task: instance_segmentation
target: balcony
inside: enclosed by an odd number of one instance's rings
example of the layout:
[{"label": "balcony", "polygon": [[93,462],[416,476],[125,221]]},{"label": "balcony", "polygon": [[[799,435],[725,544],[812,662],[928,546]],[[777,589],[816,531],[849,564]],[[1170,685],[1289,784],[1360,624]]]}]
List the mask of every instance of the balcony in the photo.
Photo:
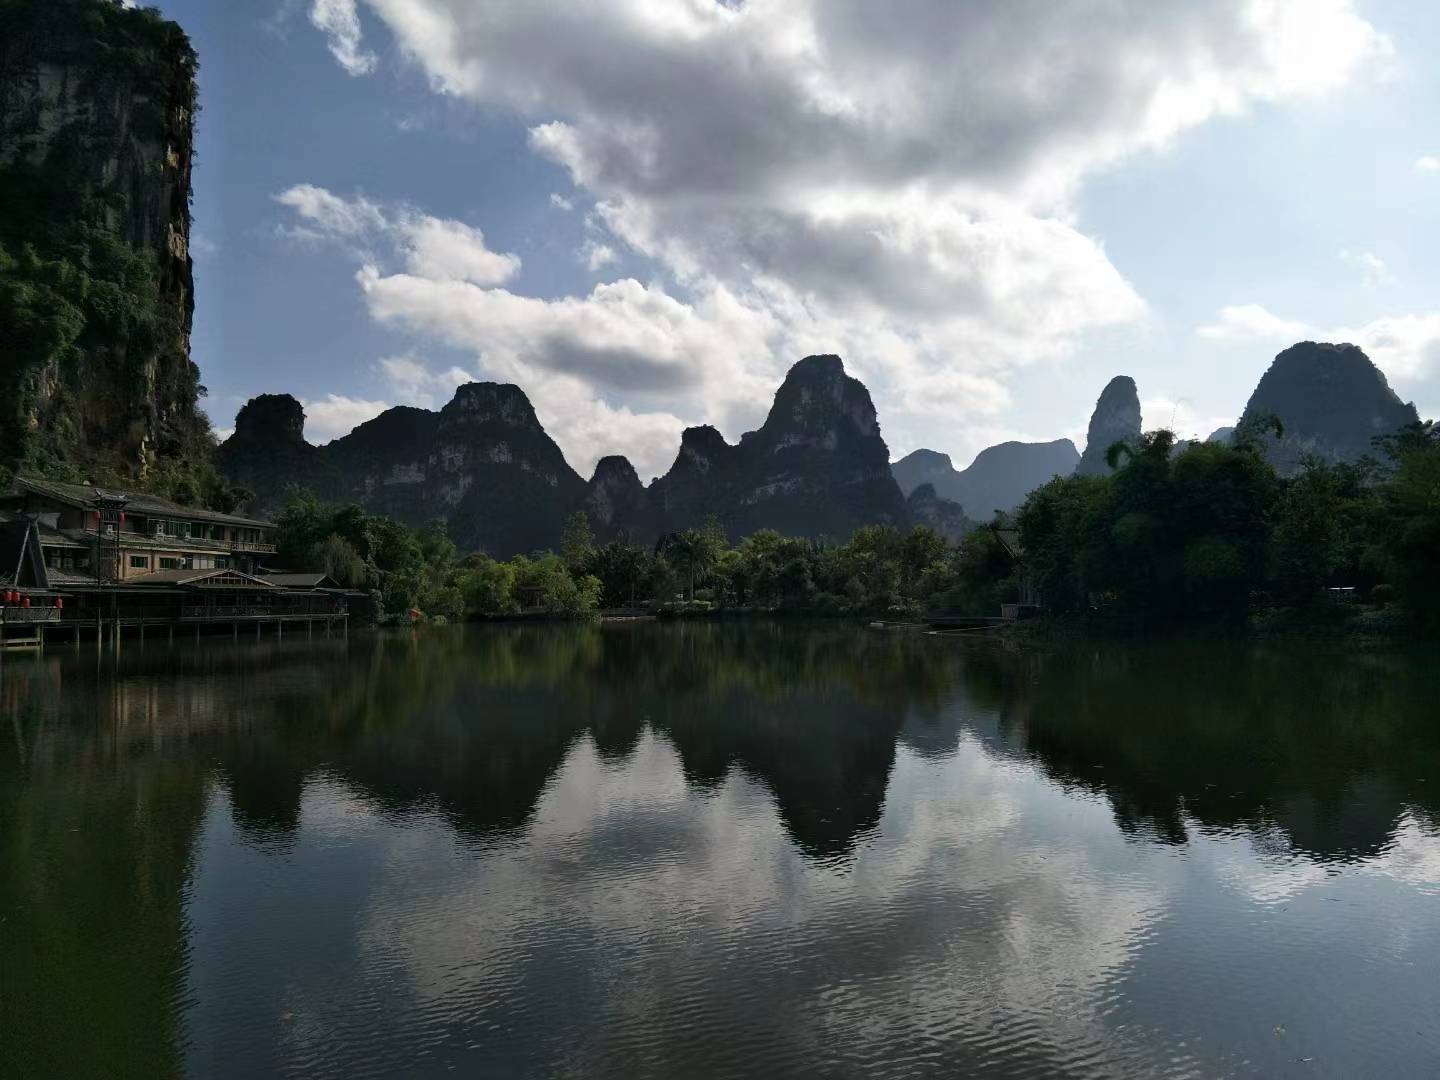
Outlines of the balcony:
[{"label": "balcony", "polygon": [[[179,537],[166,534],[122,530],[119,534],[119,542],[122,547],[140,542],[153,546],[161,546],[178,550],[226,551],[244,554],[276,554],[277,547],[271,542],[239,541],[193,537]],[[102,537],[95,529],[85,529],[87,537],[111,541],[112,537]]]}]

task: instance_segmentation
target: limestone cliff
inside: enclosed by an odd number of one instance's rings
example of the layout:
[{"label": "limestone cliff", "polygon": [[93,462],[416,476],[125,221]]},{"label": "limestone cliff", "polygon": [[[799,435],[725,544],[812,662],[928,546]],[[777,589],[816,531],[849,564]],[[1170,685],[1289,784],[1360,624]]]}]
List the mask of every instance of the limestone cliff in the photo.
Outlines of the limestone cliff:
[{"label": "limestone cliff", "polygon": [[596,538],[601,542],[623,539],[642,544],[649,544],[657,538],[660,528],[651,498],[629,460],[623,456],[611,455],[600,459],[579,506],[587,515]]},{"label": "limestone cliff", "polygon": [[[585,510],[598,539],[646,543],[717,516],[733,538],[767,527],[792,535],[843,538],[864,524],[905,525],[911,518],[891,472],[870,396],[863,385],[846,374],[837,356],[802,359],[787,375],[764,425],[731,446],[713,426],[686,429],[673,467],[646,489],[625,457],[602,457],[588,483],[575,474],[518,386],[468,383],[440,413],[405,407],[391,409],[322,448],[304,442],[302,407],[287,395],[262,395],[241,408],[233,435],[219,448],[217,459],[227,480],[253,492],[252,512],[274,513],[291,485],[307,488],[322,499],[349,501],[414,524],[441,518],[458,546],[503,557],[557,545],[566,515]],[[964,528],[959,508],[947,503],[926,508],[951,533]]]},{"label": "limestone cliff", "polygon": [[193,295],[189,210],[197,58],[181,28],[146,10],[128,9],[108,0],[0,0],[0,357],[0,470],[22,468],[70,479],[121,479],[191,495],[208,467],[209,425],[197,407],[198,371],[189,356]]},{"label": "limestone cliff", "polygon": [[937,495],[933,484],[926,482],[915,487],[906,499],[907,512],[913,524],[928,526],[951,542],[957,542],[976,526],[970,521],[959,503]]},{"label": "limestone cliff", "polygon": [[557,545],[565,515],[578,503],[587,488],[541,425],[526,395],[513,384],[475,383],[464,385],[439,413],[408,407],[395,407],[320,448],[304,442],[302,407],[289,395],[263,395],[247,403],[237,416],[234,434],[217,449],[217,462],[228,480],[253,492],[252,512],[273,513],[281,507],[290,486],[305,488],[326,501],[355,501],[369,510],[415,524],[442,519],[458,546],[503,557]]},{"label": "limestone cliff", "polygon": [[1142,419],[1137,387],[1134,379],[1128,376],[1116,376],[1103,390],[1089,423],[1086,447],[1075,469],[1076,475],[1108,475],[1111,471],[1107,461],[1108,450],[1117,442],[1136,443],[1141,435]]},{"label": "limestone cliff", "polygon": [[1284,436],[1276,440],[1272,433],[1264,438],[1267,457],[1282,475],[1293,473],[1308,456],[1330,462],[1355,461],[1366,455],[1378,456],[1371,441],[1419,421],[1415,406],[1403,402],[1390,387],[1384,375],[1357,345],[1301,342],[1276,355],[1248,402],[1240,425],[1268,413],[1280,418]]},{"label": "limestone cliff", "polygon": [[791,367],[761,428],[743,435],[738,445],[730,445],[712,428],[687,429],[674,466],[651,486],[651,494],[669,530],[694,526],[710,514],[716,515],[733,538],[767,527],[789,535],[844,538],[866,524],[904,525],[908,519],[903,497],[889,469],[888,453],[867,388],[846,373],[838,355],[810,356]]}]

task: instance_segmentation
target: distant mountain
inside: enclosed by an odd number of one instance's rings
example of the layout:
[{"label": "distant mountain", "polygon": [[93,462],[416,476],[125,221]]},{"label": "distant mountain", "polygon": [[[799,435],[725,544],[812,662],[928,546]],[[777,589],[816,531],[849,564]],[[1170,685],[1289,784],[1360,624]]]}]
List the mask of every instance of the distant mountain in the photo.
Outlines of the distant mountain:
[{"label": "distant mountain", "polygon": [[556,545],[565,515],[579,503],[587,488],[541,425],[526,395],[517,386],[474,382],[463,386],[439,413],[408,407],[393,407],[326,446],[315,447],[303,441],[303,409],[290,395],[263,395],[247,403],[237,416],[235,431],[217,450],[217,465],[229,480],[254,492],[253,510],[272,514],[280,508],[290,485],[307,488],[323,499],[353,502],[416,525],[435,518],[444,519],[457,546],[504,556]]},{"label": "distant mountain", "polygon": [[[253,512],[275,513],[292,485],[307,488],[323,499],[350,501],[413,524],[442,518],[458,546],[502,557],[557,545],[566,515],[583,508],[601,541],[626,536],[643,544],[716,515],[733,538],[769,527],[791,535],[845,537],[863,524],[908,524],[906,503],[892,475],[870,395],[835,356],[811,356],[792,366],[763,425],[731,446],[713,426],[686,429],[674,465],[647,490],[625,457],[603,457],[588,483],[576,474],[538,420],[526,395],[515,385],[467,383],[439,413],[408,407],[392,408],[324,447],[314,447],[303,440],[303,409],[289,395],[261,395],[241,408],[233,435],[217,451],[217,463],[229,481],[254,492]],[[953,522],[956,511],[938,507]]]},{"label": "distant mountain", "polygon": [[1225,426],[1215,430],[1205,441],[1209,443],[1228,444],[1232,441],[1235,431],[1235,426]]},{"label": "distant mountain", "polygon": [[906,508],[912,522],[917,525],[927,525],[949,541],[956,542],[975,527],[975,523],[968,518],[961,505],[957,502],[938,496],[933,485],[929,482],[918,485],[907,497]]},{"label": "distant mountain", "polygon": [[630,461],[623,456],[611,455],[600,459],[586,488],[580,506],[586,513],[596,538],[602,542],[625,537],[640,543],[653,542],[661,529],[650,496]]},{"label": "distant mountain", "polygon": [[1107,463],[1108,450],[1117,442],[1135,443],[1141,435],[1141,410],[1135,380],[1128,376],[1117,376],[1103,389],[1089,424],[1085,449],[1075,470],[1075,475],[1108,475],[1111,471]]},{"label": "distant mountain", "polygon": [[959,503],[972,521],[989,521],[997,510],[1009,512],[1021,505],[1028,493],[1056,476],[1071,474],[1081,456],[1069,438],[1042,443],[1007,442],[983,450],[966,470],[955,470],[948,455],[925,449],[915,451],[893,464],[892,471],[902,490],[910,495],[925,483],[931,484],[939,497]]},{"label": "distant mountain", "polygon": [[817,354],[794,364],[777,392],[767,419],[758,430],[744,434],[738,445],[729,445],[713,427],[687,428],[674,465],[649,488],[653,507],[666,529],[682,529],[698,523],[711,513],[717,516],[733,538],[768,527],[790,535],[844,537],[866,523],[902,525],[908,520],[902,494],[889,469],[888,455],[870,395],[863,384],[846,374],[839,356]]},{"label": "distant mountain", "polygon": [[1241,423],[1269,412],[1281,419],[1283,438],[1266,437],[1266,455],[1281,475],[1293,473],[1308,455],[1330,462],[1353,461],[1375,452],[1371,441],[1419,421],[1415,405],[1403,403],[1390,387],[1384,375],[1356,345],[1307,342],[1298,343],[1278,354],[1248,401]]}]

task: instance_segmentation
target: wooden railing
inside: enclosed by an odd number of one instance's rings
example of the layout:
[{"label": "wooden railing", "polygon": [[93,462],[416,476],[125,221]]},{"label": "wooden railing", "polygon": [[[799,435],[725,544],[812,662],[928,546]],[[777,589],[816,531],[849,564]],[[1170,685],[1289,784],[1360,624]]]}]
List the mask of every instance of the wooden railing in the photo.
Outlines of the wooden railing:
[{"label": "wooden railing", "polygon": [[184,621],[228,621],[250,619],[267,619],[293,617],[329,617],[345,615],[347,610],[343,604],[314,602],[294,605],[247,604],[231,605],[183,605],[180,618]]},{"label": "wooden railing", "polygon": [[52,607],[37,607],[25,608],[12,605],[6,605],[0,615],[0,624],[6,625],[48,623],[59,623],[62,618],[62,610]]}]

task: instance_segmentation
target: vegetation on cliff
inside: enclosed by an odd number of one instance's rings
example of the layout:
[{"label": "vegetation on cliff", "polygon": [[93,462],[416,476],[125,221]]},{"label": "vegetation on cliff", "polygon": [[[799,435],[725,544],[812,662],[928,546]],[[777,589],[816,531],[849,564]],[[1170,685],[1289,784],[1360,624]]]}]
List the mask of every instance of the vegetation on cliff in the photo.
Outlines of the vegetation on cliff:
[{"label": "vegetation on cliff", "polygon": [[230,502],[209,458],[213,439],[197,400],[204,391],[188,352],[194,290],[189,252],[189,207],[197,58],[182,30],[150,10],[128,9],[107,0],[0,1],[0,264],[0,475],[23,471],[60,479],[126,483],[187,501],[223,506]]}]

